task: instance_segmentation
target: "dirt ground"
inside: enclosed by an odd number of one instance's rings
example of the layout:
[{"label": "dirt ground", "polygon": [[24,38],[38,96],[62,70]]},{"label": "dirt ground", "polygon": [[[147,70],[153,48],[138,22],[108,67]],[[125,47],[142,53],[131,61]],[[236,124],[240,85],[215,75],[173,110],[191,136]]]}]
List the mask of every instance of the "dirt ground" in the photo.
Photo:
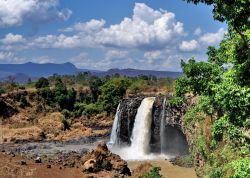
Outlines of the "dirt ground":
[{"label": "dirt ground", "polygon": [[[46,164],[35,163],[29,160],[27,160],[18,156],[13,157],[9,155],[0,154],[0,178],[83,178],[84,176],[80,169],[74,168],[66,168],[58,166],[53,166],[52,164],[51,168],[47,168]],[[21,165],[22,160],[26,162],[26,165]]]},{"label": "dirt ground", "polygon": [[169,161],[165,160],[151,160],[149,161],[128,161],[128,165],[130,169],[134,169],[135,168],[141,164],[147,162],[153,165],[154,166],[161,167],[161,175],[165,178],[197,178],[197,176],[195,172],[194,168],[186,168],[172,165]]}]

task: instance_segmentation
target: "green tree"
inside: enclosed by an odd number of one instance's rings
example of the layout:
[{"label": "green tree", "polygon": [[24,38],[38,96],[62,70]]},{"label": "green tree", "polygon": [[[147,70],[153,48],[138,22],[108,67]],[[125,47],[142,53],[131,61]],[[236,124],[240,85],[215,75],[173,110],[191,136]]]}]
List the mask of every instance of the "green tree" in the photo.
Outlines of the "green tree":
[{"label": "green tree", "polygon": [[123,98],[129,85],[129,80],[126,78],[113,78],[113,79],[106,81],[101,87],[101,93],[100,100],[99,100],[102,104],[105,111],[110,112],[114,112],[121,99]]},{"label": "green tree", "polygon": [[47,79],[43,77],[39,78],[39,79],[35,84],[35,86],[37,89],[49,87],[49,83],[48,79]]},{"label": "green tree", "polygon": [[64,109],[73,110],[76,97],[76,92],[73,88],[68,90],[66,86],[62,81],[61,78],[58,77],[56,80],[54,92],[55,100],[57,102],[61,109]]}]

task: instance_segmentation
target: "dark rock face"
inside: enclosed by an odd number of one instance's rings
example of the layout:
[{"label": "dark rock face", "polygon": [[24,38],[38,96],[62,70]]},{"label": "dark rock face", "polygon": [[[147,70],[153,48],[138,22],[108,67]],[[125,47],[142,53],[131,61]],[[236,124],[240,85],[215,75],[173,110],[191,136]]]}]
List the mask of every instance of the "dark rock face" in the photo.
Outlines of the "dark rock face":
[{"label": "dark rock face", "polygon": [[132,98],[124,99],[120,104],[121,111],[120,116],[120,130],[118,135],[119,141],[121,144],[125,143],[129,144],[131,143],[130,138],[131,137],[135,119],[137,113],[137,109],[138,109],[143,99],[143,97],[134,97],[136,98]]},{"label": "dark rock face", "polygon": [[161,151],[161,139],[160,141],[161,133],[161,120],[163,116],[162,117],[163,112],[163,108],[164,96],[157,96],[153,105],[153,110],[151,130],[151,135],[150,146],[151,152],[155,152],[156,153]]}]

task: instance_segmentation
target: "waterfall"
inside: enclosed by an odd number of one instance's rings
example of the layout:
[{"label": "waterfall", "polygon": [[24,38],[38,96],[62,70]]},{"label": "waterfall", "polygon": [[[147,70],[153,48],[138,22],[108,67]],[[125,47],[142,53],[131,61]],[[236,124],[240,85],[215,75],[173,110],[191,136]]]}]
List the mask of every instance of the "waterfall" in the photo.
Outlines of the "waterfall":
[{"label": "waterfall", "polygon": [[166,98],[165,96],[163,101],[162,108],[161,117],[160,115],[161,119],[160,128],[160,139],[161,149],[161,153],[163,153],[164,149],[165,142],[164,141],[165,139],[164,138],[165,122],[165,112],[166,102]]},{"label": "waterfall", "polygon": [[118,142],[118,138],[119,140],[118,136],[120,129],[120,112],[121,114],[120,103],[117,108],[115,117],[114,122],[112,128],[110,139],[110,142],[109,140],[108,145],[112,147],[113,146],[117,144]]},{"label": "waterfall", "polygon": [[137,114],[135,120],[134,127],[132,133],[130,150],[132,154],[137,157],[137,156],[140,157],[147,155],[149,152],[149,144],[151,136],[151,132],[152,114],[152,110],[155,99],[154,97],[144,98],[139,108],[138,109]]}]

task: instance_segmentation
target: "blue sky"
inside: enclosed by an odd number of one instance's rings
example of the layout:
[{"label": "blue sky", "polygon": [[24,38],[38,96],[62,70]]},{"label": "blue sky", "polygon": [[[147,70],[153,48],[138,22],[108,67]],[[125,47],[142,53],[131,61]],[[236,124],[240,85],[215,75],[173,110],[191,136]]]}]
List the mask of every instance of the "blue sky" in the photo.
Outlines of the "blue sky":
[{"label": "blue sky", "polygon": [[218,45],[227,29],[226,24],[221,23],[213,20],[212,15],[212,8],[204,5],[197,5],[189,4],[181,0],[146,0],[142,1],[126,0],[76,0],[72,1],[66,0],[0,0],[0,63],[24,63],[30,61],[32,62],[43,63],[51,62],[56,63],[73,62],[78,68],[83,68],[103,70],[111,68],[129,68],[180,71],[180,59],[186,60],[193,56],[198,60],[206,60],[206,48],[210,45]]}]

